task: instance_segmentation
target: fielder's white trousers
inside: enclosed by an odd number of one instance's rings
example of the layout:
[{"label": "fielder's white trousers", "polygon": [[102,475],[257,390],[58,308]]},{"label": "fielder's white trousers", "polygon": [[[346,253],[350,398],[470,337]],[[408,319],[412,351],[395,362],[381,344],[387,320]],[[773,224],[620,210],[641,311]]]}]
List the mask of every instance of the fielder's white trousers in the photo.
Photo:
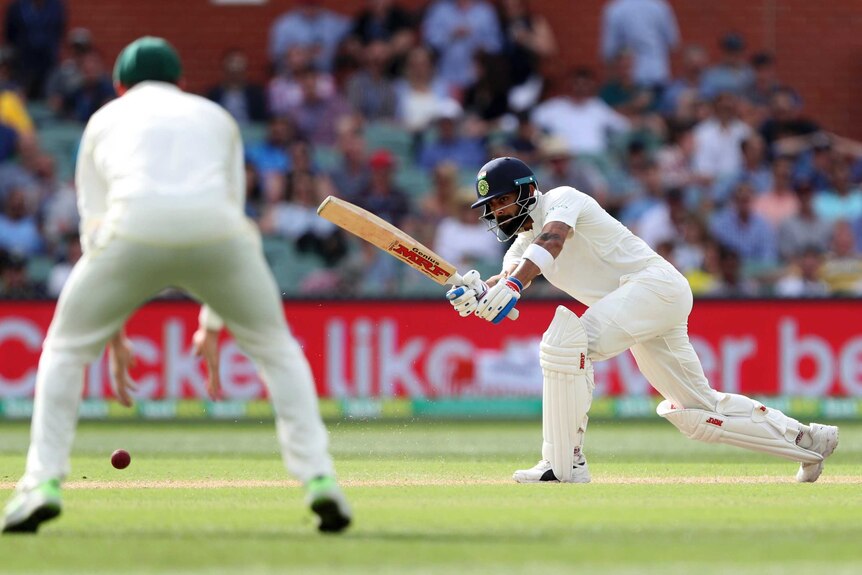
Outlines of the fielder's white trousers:
[{"label": "fielder's white trousers", "polygon": [[721,394],[710,387],[698,357],[688,338],[687,323],[693,300],[689,284],[679,272],[669,265],[651,267],[623,278],[620,287],[589,307],[581,317],[588,337],[588,352],[593,361],[607,360],[630,348],[640,370],[652,386],[666,399],[681,407],[706,409],[714,412]]},{"label": "fielder's white trousers", "polygon": [[320,417],[311,371],[302,350],[290,333],[284,317],[279,291],[264,258],[258,233],[250,227],[228,238],[190,246],[153,245],[120,237],[107,238],[100,246],[89,251],[75,267],[61,295],[39,360],[30,446],[22,487],[27,487],[51,478],[67,477],[83,386],[85,365],[99,357],[108,339],[119,330],[135,309],[166,287],[178,287],[211,306],[222,317],[241,348],[253,360],[267,386],[276,414],[277,433],[286,468],[304,483],[317,475],[331,475],[335,472],[328,451],[328,436]]}]

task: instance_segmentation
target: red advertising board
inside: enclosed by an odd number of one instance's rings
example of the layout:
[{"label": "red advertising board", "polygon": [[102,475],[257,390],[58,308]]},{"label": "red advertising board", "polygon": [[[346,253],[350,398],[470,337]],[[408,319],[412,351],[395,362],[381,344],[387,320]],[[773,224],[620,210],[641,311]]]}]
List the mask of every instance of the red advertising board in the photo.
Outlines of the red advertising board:
[{"label": "red advertising board", "polygon": [[[538,367],[538,341],[554,313],[557,302],[521,302],[521,319],[494,326],[475,317],[459,318],[444,302],[297,301],[285,303],[285,313],[310,362],[320,394],[326,397],[440,397],[540,395],[542,375]],[[712,385],[719,390],[759,395],[824,396],[862,396],[862,301],[697,301],[690,322],[691,336]],[[127,327],[134,344],[138,365],[132,374],[141,386],[139,397],[147,399],[204,397],[204,371],[199,361],[191,355],[190,337],[196,326],[197,306],[187,301],[162,301],[149,304],[133,315]],[[53,302],[4,302],[0,302],[0,398],[31,397],[41,343],[53,312]],[[251,363],[241,352],[227,333],[222,340],[222,372],[226,396],[236,399],[257,399],[266,395]],[[628,352],[610,360],[596,364],[597,395],[641,395],[653,393]],[[85,396],[93,399],[112,396],[104,359],[89,367]]]}]

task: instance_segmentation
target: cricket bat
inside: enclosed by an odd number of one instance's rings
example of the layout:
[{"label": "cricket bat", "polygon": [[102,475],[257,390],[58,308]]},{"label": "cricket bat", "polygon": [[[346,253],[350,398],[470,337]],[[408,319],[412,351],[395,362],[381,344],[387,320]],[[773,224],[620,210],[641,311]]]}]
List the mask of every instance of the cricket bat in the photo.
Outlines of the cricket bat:
[{"label": "cricket bat", "polygon": [[[381,218],[354,204],[329,195],[318,208],[317,212],[320,216],[356,236],[371,243],[380,249],[419,271],[439,284],[465,285],[463,279],[455,267],[409,235]],[[506,317],[515,321],[519,314],[518,309],[512,309]]]}]

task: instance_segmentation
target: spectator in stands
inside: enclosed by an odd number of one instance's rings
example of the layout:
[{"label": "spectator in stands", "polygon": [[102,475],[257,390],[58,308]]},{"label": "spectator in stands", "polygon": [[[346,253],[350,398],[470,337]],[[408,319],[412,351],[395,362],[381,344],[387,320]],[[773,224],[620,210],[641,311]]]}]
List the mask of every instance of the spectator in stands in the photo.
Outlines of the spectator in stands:
[{"label": "spectator in stands", "polygon": [[84,57],[94,49],[92,36],[89,30],[85,28],[75,28],[68,33],[66,44],[67,48],[66,55],[60,63],[52,72],[47,80],[46,88],[47,104],[55,115],[61,115],[64,102],[71,97],[73,93],[79,89],[83,82]]},{"label": "spectator in stands", "polygon": [[15,131],[17,139],[22,141],[24,147],[34,145],[36,140],[33,123],[28,111],[21,89],[12,79],[12,64],[14,57],[11,48],[0,47],[0,123]]},{"label": "spectator in stands", "polygon": [[731,247],[719,244],[718,251],[719,275],[715,283],[708,292],[709,296],[725,298],[740,298],[755,297],[759,295],[760,290],[758,285],[755,281],[745,277],[742,272],[742,261],[740,255]]},{"label": "spectator in stands", "polygon": [[248,62],[245,54],[241,49],[233,48],[226,51],[222,59],[222,78],[219,84],[210,88],[207,93],[207,98],[221,105],[241,124],[252,122],[264,122],[268,118],[266,96],[262,87],[253,83],[249,83],[247,78]]},{"label": "spectator in stands", "polygon": [[264,194],[263,183],[260,175],[254,164],[251,163],[246,155],[245,164],[245,212],[247,216],[257,222],[261,218],[264,211],[266,200]]},{"label": "spectator in stands", "polygon": [[862,216],[862,190],[857,186],[851,183],[850,176],[850,168],[847,162],[842,158],[838,158],[832,165],[829,188],[817,194],[814,200],[814,209],[818,217],[828,222],[834,222],[840,219],[853,221]]},{"label": "spectator in stands", "polygon": [[330,178],[338,196],[353,203],[358,203],[361,193],[370,187],[371,172],[366,151],[366,143],[359,125],[353,121],[342,121],[337,127],[338,134],[336,146],[341,156],[339,166],[329,174]]},{"label": "spectator in stands", "polygon": [[602,205],[607,204],[608,188],[606,179],[599,170],[587,162],[580,160],[570,152],[565,142],[558,138],[552,136],[544,139],[540,147],[542,161],[538,180],[543,190],[547,191],[560,186],[570,186],[594,198]]},{"label": "spectator in stands", "polygon": [[413,134],[417,149],[421,142],[423,133],[432,123],[435,119],[438,111],[448,97],[445,83],[434,78],[433,57],[429,49],[424,46],[418,46],[411,49],[407,56],[404,71],[404,77],[395,81],[395,89],[397,101],[397,117],[401,124]]},{"label": "spectator in stands", "polygon": [[599,92],[599,98],[617,111],[631,118],[646,112],[652,105],[654,98],[653,92],[636,84],[633,75],[633,68],[634,58],[631,52],[626,50],[619,53],[606,64],[606,80]]},{"label": "spectator in stands", "polygon": [[16,79],[24,89],[27,97],[33,99],[44,98],[46,78],[58,63],[60,48],[68,21],[64,0],[14,0],[7,5],[5,24],[5,42],[15,49]]},{"label": "spectator in stands", "polygon": [[396,166],[396,160],[389,150],[381,149],[373,152],[369,160],[369,164],[371,168],[371,178],[368,188],[364,190],[360,197],[359,205],[396,226],[400,225],[410,212],[408,199],[404,192],[394,183],[393,177]]},{"label": "spectator in stands", "polygon": [[77,199],[75,189],[70,183],[61,181],[57,174],[55,159],[49,154],[41,152],[31,154],[32,158],[27,160],[27,165],[33,175],[32,188],[35,192],[44,240],[51,246],[58,245],[67,234],[78,231],[79,217],[77,207]]},{"label": "spectator in stands", "polygon": [[802,181],[796,184],[796,192],[799,206],[797,214],[781,222],[778,229],[778,242],[781,259],[785,261],[791,261],[801,254],[804,247],[813,246],[824,252],[828,249],[832,235],[832,225],[818,216],[814,209],[814,190],[809,182]]},{"label": "spectator in stands", "polygon": [[497,14],[492,6],[484,0],[433,0],[428,6],[422,25],[422,34],[425,42],[439,55],[437,71],[437,77],[444,82],[450,92],[459,92],[474,82],[476,78],[473,56],[479,50],[494,54],[502,50],[502,36]]},{"label": "spectator in stands", "polygon": [[40,234],[34,212],[27,204],[27,194],[20,188],[11,188],[3,200],[3,210],[0,214],[0,248],[27,257],[41,253],[43,246],[43,241]]},{"label": "spectator in stands", "polygon": [[673,257],[675,264],[682,273],[688,277],[695,274],[699,270],[704,269],[707,249],[710,239],[708,234],[707,225],[702,218],[691,214],[686,214],[682,219],[682,223],[676,222],[676,226],[682,233],[674,240]]},{"label": "spectator in stands", "polygon": [[91,50],[83,56],[81,64],[81,84],[62,101],[61,116],[68,119],[86,123],[94,112],[116,96],[111,76],[106,72],[101,54],[95,50]]},{"label": "spectator in stands", "polygon": [[824,265],[821,278],[829,285],[834,295],[853,296],[862,295],[862,254],[856,248],[852,227],[847,220],[838,220],[834,225],[828,258]]},{"label": "spectator in stands", "polygon": [[14,158],[20,151],[22,143],[21,138],[16,130],[8,125],[0,122],[0,165]]},{"label": "spectator in stands", "polygon": [[26,257],[17,253],[8,253],[0,249],[0,299],[43,299],[45,295],[43,288],[29,279],[27,271],[28,262]]},{"label": "spectator in stands", "polygon": [[750,183],[757,196],[761,195],[773,188],[773,175],[767,160],[764,141],[760,135],[752,131],[740,144],[742,156],[742,169],[739,177]]},{"label": "spectator in stands", "polygon": [[382,41],[373,41],[360,50],[361,68],[349,78],[346,89],[347,97],[354,110],[367,120],[372,121],[394,119],[396,111],[396,96],[392,80],[387,75],[389,54],[386,44]]},{"label": "spectator in stands", "polygon": [[541,61],[557,55],[557,43],[552,29],[544,16],[530,9],[528,0],[502,0],[498,5],[503,42],[501,55],[509,65],[509,82],[511,86],[508,96],[508,105],[512,110],[517,112],[529,109],[538,102],[544,83],[540,68]]},{"label": "spectator in stands", "polygon": [[704,73],[701,85],[701,94],[709,100],[723,93],[729,93],[740,96],[746,93],[751,87],[754,81],[754,72],[746,60],[745,49],[745,42],[742,36],[735,33],[731,33],[724,36],[720,42],[722,56],[720,62],[716,65],[707,69]]},{"label": "spectator in stands", "polygon": [[791,269],[777,281],[774,290],[776,296],[783,297],[808,298],[813,297],[826,297],[830,295],[831,291],[829,287],[820,277],[824,261],[823,252],[817,246],[806,246],[798,256]]},{"label": "spectator in stands", "polygon": [[700,90],[703,73],[708,63],[708,54],[701,45],[689,45],[682,50],[682,73],[667,86],[661,97],[659,109],[662,113],[668,116],[675,115],[681,99],[684,95],[695,98],[700,97]]},{"label": "spectator in stands", "polygon": [[456,203],[456,198],[459,193],[459,174],[458,165],[445,161],[440,163],[432,171],[432,186],[428,193],[424,194],[420,202],[420,216],[423,221],[434,227],[444,218],[454,216],[453,207]]},{"label": "spectator in stands", "polygon": [[756,196],[752,205],[752,211],[764,218],[775,230],[779,229],[782,223],[798,214],[800,207],[799,197],[793,187],[792,173],[794,160],[791,156],[778,156],[773,162],[772,169],[771,185],[767,191]]},{"label": "spectator in stands", "polygon": [[[654,183],[649,183],[652,190],[647,197],[649,201],[640,201],[643,205],[640,210],[640,215],[635,214],[631,219],[633,231],[649,245],[654,248],[664,243],[670,243],[672,259],[679,270],[684,271],[680,264],[675,246],[682,241],[687,223],[690,217],[684,203],[684,195],[681,189],[675,188],[664,190],[660,184],[660,175],[649,176]],[[692,262],[686,261],[685,265],[690,266]],[[658,172],[657,168],[653,171]]]},{"label": "spectator in stands", "polygon": [[604,154],[608,148],[608,134],[614,132],[625,132],[631,127],[627,119],[615,111],[595,95],[595,76],[591,69],[579,68],[573,71],[569,94],[545,100],[534,109],[531,119],[545,133],[561,137],[567,144],[571,153],[599,155]]},{"label": "spectator in stands", "polygon": [[767,52],[758,52],[751,57],[751,65],[753,72],[753,80],[751,84],[743,94],[744,99],[753,105],[764,110],[768,109],[772,95],[781,87],[778,79],[773,55]]},{"label": "spectator in stands", "polygon": [[349,30],[351,24],[345,16],[321,7],[320,0],[298,0],[296,8],[285,13],[275,20],[270,30],[269,43],[269,58],[277,70],[283,60],[284,54],[295,45],[308,49],[311,63],[319,70],[331,72],[339,45]]},{"label": "spectator in stands", "polygon": [[47,281],[46,289],[47,295],[53,298],[57,298],[68,279],[75,265],[82,256],[82,250],[79,236],[77,231],[70,231],[65,236],[62,243],[63,249],[63,254],[58,261],[51,269]]},{"label": "spectator in stands", "polygon": [[411,14],[393,0],[366,0],[366,7],[353,18],[345,48],[355,59],[359,60],[364,49],[373,42],[383,42],[389,66],[387,70],[388,76],[400,71],[408,52],[416,45],[417,37],[414,20]]},{"label": "spectator in stands", "polygon": [[[298,78],[308,67],[313,67],[309,49],[296,45],[284,52],[283,63],[278,72],[270,81],[267,87],[267,100],[269,113],[276,116],[287,114],[289,110],[301,103],[303,98],[303,93]],[[332,74],[318,69],[316,91],[319,98],[331,98],[336,93],[336,83]]]},{"label": "spectator in stands", "polygon": [[351,114],[350,105],[337,93],[327,96],[321,95],[318,89],[318,71],[311,67],[307,67],[299,72],[297,77],[302,93],[301,101],[297,104],[288,108],[286,113],[301,134],[310,140],[312,144],[331,146],[336,142],[336,126],[341,119]]},{"label": "spectator in stands", "polygon": [[499,260],[502,255],[503,245],[489,232],[486,224],[478,220],[471,206],[476,199],[475,195],[469,188],[459,192],[453,199],[452,214],[443,218],[438,225],[432,248],[440,256],[460,269],[468,270],[488,266],[483,264],[499,265]]},{"label": "spectator in stands", "polygon": [[694,125],[690,122],[670,122],[668,126],[668,142],[657,151],[656,158],[662,178],[663,185],[667,188],[679,188],[684,189],[690,186],[697,186],[701,183],[693,168],[693,160],[694,146],[693,129]]},{"label": "spectator in stands", "polygon": [[815,123],[802,115],[801,105],[795,93],[790,88],[779,88],[774,90],[770,98],[769,115],[767,119],[760,127],[760,132],[770,150],[775,153],[781,153],[785,151],[796,154],[796,150],[789,150],[773,149],[774,145],[783,139],[814,134],[819,131],[819,126]]},{"label": "spectator in stands", "polygon": [[463,104],[466,112],[482,121],[483,131],[493,130],[497,121],[509,111],[508,100],[509,77],[508,72],[508,63],[499,55],[479,51],[474,54],[474,68],[476,72],[476,80],[465,89],[463,96]]},{"label": "spectator in stands", "polygon": [[311,173],[303,171],[295,171],[288,175],[285,194],[282,200],[270,205],[260,223],[261,231],[266,234],[274,234],[293,241],[298,251],[318,255],[328,267],[338,262],[347,252],[347,245],[341,230],[329,221],[319,217],[316,211],[324,196],[318,190],[316,177]]},{"label": "spectator in stands", "polygon": [[742,182],[737,185],[729,205],[711,216],[710,225],[711,234],[721,243],[727,246],[737,253],[745,265],[767,266],[776,263],[777,251],[775,234],[766,220],[752,211],[753,191],[749,183]]},{"label": "spectator in stands", "polygon": [[292,167],[292,163],[288,151],[289,144],[297,137],[294,125],[288,118],[275,116],[269,121],[266,139],[262,142],[248,146],[246,153],[246,159],[256,170],[260,176],[265,197],[273,197],[273,191],[279,188],[283,178]]},{"label": "spectator in stands", "polygon": [[463,111],[460,105],[454,100],[444,100],[437,111],[436,120],[437,136],[436,140],[424,144],[421,149],[418,162],[423,169],[430,171],[443,161],[450,161],[458,165],[460,169],[476,169],[486,162],[486,152],[479,138],[460,133],[463,119]]},{"label": "spectator in stands", "polygon": [[[638,222],[642,216],[652,208],[662,204],[665,198],[665,192],[662,182],[661,174],[656,161],[649,156],[643,166],[638,166],[631,174],[631,190],[625,198],[624,204],[618,210],[618,220],[628,227],[636,228]],[[656,246],[662,239],[650,244],[652,247]],[[634,232],[647,241],[639,232]]]},{"label": "spectator in stands", "polygon": [[679,43],[679,33],[675,16],[672,7],[664,0],[613,0],[605,5],[603,14],[601,36],[601,55],[607,63],[625,50],[631,51],[634,56],[634,80],[640,86],[660,90],[668,84],[671,75],[669,54]]},{"label": "spectator in stands", "polygon": [[511,156],[517,157],[529,165],[538,164],[541,160],[541,155],[539,147],[540,135],[536,127],[530,120],[530,114],[526,111],[522,111],[515,114],[517,121],[517,126],[514,131],[508,135],[503,143],[504,152],[491,154],[492,157]]},{"label": "spectator in stands", "polygon": [[738,178],[742,170],[742,142],[752,134],[752,129],[738,118],[736,100],[733,94],[725,92],[717,95],[714,99],[710,118],[698,124],[694,130],[694,168],[697,174],[705,180],[720,184],[722,180],[733,180]]}]

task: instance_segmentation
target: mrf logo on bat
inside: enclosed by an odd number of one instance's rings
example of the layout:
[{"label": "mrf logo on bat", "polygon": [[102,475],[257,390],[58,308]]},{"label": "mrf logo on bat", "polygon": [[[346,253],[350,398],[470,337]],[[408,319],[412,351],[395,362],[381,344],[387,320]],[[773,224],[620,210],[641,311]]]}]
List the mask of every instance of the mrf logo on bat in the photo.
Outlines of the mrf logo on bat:
[{"label": "mrf logo on bat", "polygon": [[425,254],[415,247],[411,249],[396,241],[391,244],[388,251],[404,261],[412,265],[430,277],[435,278],[439,277],[446,278],[451,274],[441,267],[440,268],[439,262]]}]

